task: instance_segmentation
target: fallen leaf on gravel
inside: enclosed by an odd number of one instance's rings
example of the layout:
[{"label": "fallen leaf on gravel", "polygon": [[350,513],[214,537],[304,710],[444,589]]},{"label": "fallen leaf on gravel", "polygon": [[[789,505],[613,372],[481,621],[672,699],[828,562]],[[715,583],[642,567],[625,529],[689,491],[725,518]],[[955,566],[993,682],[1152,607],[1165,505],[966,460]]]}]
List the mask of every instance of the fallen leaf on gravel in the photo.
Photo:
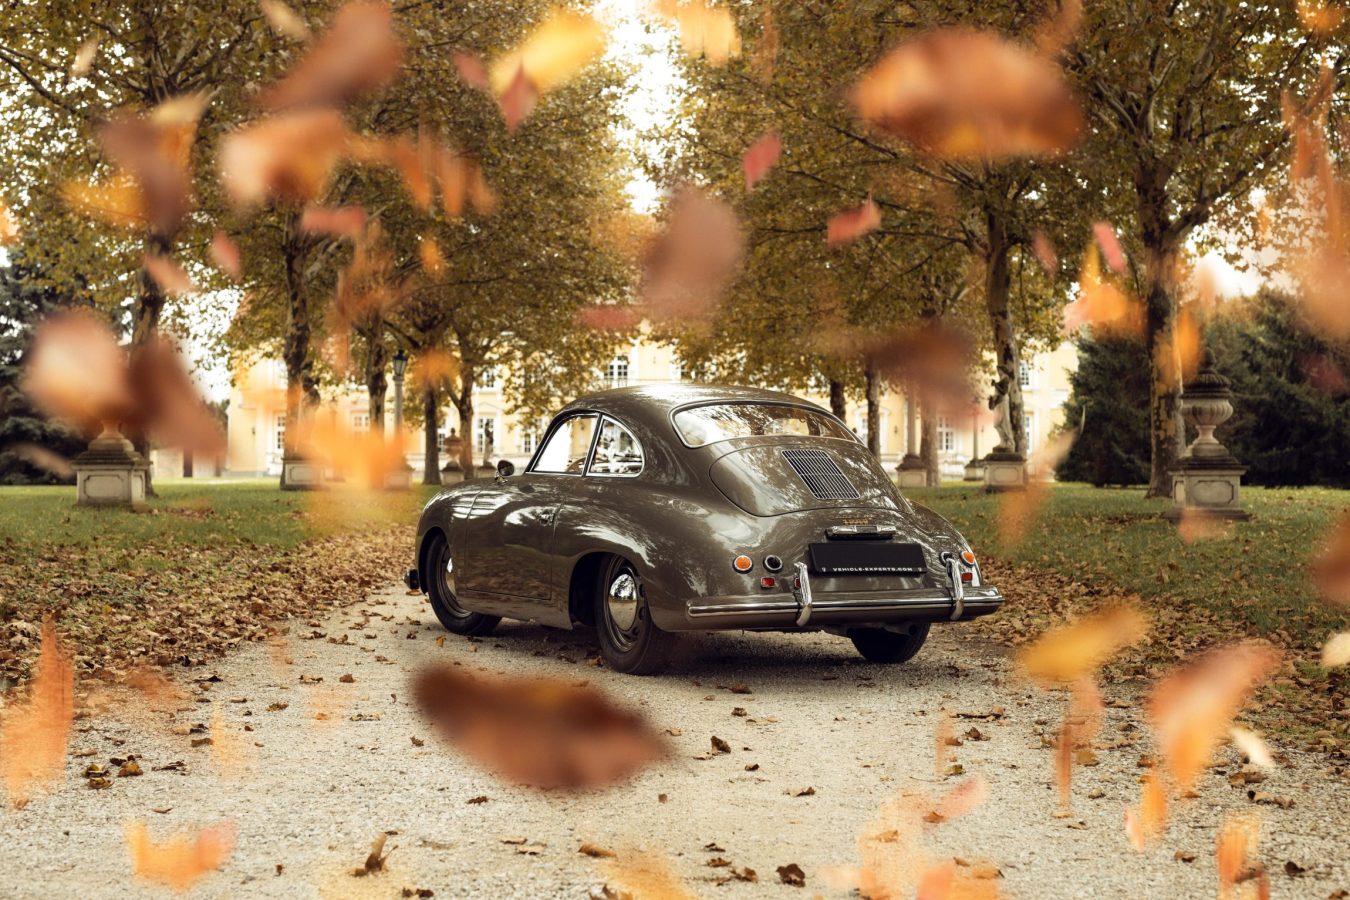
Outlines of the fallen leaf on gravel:
[{"label": "fallen leaf on gravel", "polygon": [[349,684],[354,683],[355,680],[353,675],[349,673],[343,675],[339,677],[339,682]]},{"label": "fallen leaf on gravel", "polygon": [[372,844],[370,852],[362,866],[352,870],[352,876],[361,877],[377,872],[383,871],[388,857],[396,847],[391,847],[387,853],[384,849],[388,835],[382,832],[377,837]]},{"label": "fallen leaf on gravel", "polygon": [[42,627],[39,656],[27,698],[10,706],[0,721],[0,771],[11,803],[18,809],[26,805],[35,787],[58,780],[63,774],[66,751],[73,719],[73,668],[71,655],[60,646],[53,623],[48,619]]},{"label": "fallen leaf on gravel", "polygon": [[605,863],[606,876],[626,890],[632,897],[644,900],[696,900],[695,896],[670,869],[666,860],[656,854],[631,852]]},{"label": "fallen leaf on gravel", "polygon": [[1296,877],[1306,873],[1306,868],[1289,859],[1284,865],[1285,874],[1291,877]]},{"label": "fallen leaf on gravel", "polygon": [[607,849],[590,843],[584,843],[579,847],[578,852],[584,855],[594,858],[613,858],[617,855],[612,851]]},{"label": "fallen leaf on gravel", "polygon": [[779,866],[776,870],[782,883],[792,886],[803,887],[806,881],[805,874],[801,867],[795,863],[790,863],[784,866]]},{"label": "fallen leaf on gravel", "polygon": [[1018,654],[1018,666],[1033,680],[1045,687],[1060,683],[1074,682],[1091,675],[1108,659],[1120,650],[1143,639],[1148,629],[1148,622],[1142,613],[1133,606],[1121,605],[1108,608],[1069,624],[1050,629]]},{"label": "fallen leaf on gravel", "polygon": [[480,805],[488,802],[490,798],[485,795],[479,795],[469,799],[467,802],[471,805]]},{"label": "fallen leaf on gravel", "polygon": [[134,873],[144,879],[165,885],[179,892],[185,891],[202,877],[217,869],[231,854],[235,839],[233,823],[227,822],[202,830],[193,838],[179,831],[163,843],[154,843],[150,838],[146,824],[141,821],[133,821],[126,826],[126,842],[130,855]]},{"label": "fallen leaf on gravel", "polygon": [[952,764],[946,769],[944,774],[947,776],[963,775],[965,772],[963,765],[959,764]]},{"label": "fallen leaf on gravel", "polygon": [[707,867],[714,868],[718,868],[729,867],[731,864],[729,860],[719,856],[708,860],[705,864]]},{"label": "fallen leaf on gravel", "polygon": [[711,738],[711,748],[718,753],[730,753],[731,751],[730,745],[724,740],[714,735]]},{"label": "fallen leaf on gravel", "polygon": [[729,688],[729,692],[736,694],[751,694],[754,692],[743,682],[737,682]]},{"label": "fallen leaf on gravel", "polygon": [[1190,863],[1196,859],[1196,854],[1192,852],[1177,850],[1174,855],[1174,860],[1181,862]]},{"label": "fallen leaf on gravel", "polygon": [[92,789],[105,789],[111,787],[112,782],[109,778],[100,776],[88,778],[87,786]]},{"label": "fallen leaf on gravel", "polygon": [[414,677],[413,692],[420,710],[448,740],[473,759],[508,780],[544,788],[598,787],[626,778],[640,768],[666,755],[666,746],[641,715],[618,706],[595,687],[581,687],[551,679],[473,676],[447,664],[425,668]]},{"label": "fallen leaf on gravel", "polygon": [[134,760],[130,760],[120,765],[117,773],[118,777],[133,777],[143,775],[143,771],[140,765]]},{"label": "fallen leaf on gravel", "polygon": [[1162,758],[1180,792],[1184,794],[1193,788],[1197,776],[1207,763],[1233,718],[1257,685],[1276,669],[1281,659],[1280,652],[1265,644],[1252,642],[1235,645],[1203,654],[1182,668],[1161,679],[1153,688],[1148,701],[1148,714],[1157,735]]},{"label": "fallen leaf on gravel", "polygon": [[792,789],[788,791],[789,795],[796,797],[813,796],[816,792],[814,787],[809,786],[801,789]]}]

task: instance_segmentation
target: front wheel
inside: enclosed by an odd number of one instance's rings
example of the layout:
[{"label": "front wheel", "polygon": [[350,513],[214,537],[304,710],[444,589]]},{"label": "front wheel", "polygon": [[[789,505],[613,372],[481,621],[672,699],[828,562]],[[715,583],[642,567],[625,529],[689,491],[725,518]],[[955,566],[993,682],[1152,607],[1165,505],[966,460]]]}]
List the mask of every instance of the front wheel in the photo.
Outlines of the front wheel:
[{"label": "front wheel", "polygon": [[930,630],[930,623],[920,623],[910,627],[908,634],[880,628],[864,628],[850,631],[848,635],[861,655],[869,661],[880,663],[898,664],[906,662],[917,654],[925,642]]},{"label": "front wheel", "polygon": [[468,636],[481,636],[489,634],[500,621],[499,617],[468,611],[460,606],[450,586],[453,573],[453,559],[450,554],[448,542],[443,534],[437,532],[428,540],[427,557],[429,568],[427,575],[427,592],[434,613],[443,626],[452,633]]},{"label": "front wheel", "polygon": [[615,670],[628,674],[649,674],[659,671],[665,664],[668,651],[674,640],[674,636],[659,629],[652,621],[642,580],[635,567],[625,559],[614,555],[601,570],[596,586],[596,623],[601,653],[608,665]]}]

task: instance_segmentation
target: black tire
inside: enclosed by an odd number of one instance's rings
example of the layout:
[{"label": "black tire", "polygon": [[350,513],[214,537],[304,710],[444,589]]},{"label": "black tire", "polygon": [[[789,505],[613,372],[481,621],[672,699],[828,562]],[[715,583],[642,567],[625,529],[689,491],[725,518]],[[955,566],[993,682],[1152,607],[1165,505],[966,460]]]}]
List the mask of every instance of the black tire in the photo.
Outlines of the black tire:
[{"label": "black tire", "polygon": [[[652,622],[641,578],[634,566],[622,557],[612,556],[601,569],[595,588],[595,617],[601,654],[611,668],[622,673],[640,675],[656,673],[664,666],[675,636],[661,630]],[[632,593],[631,621],[623,621],[622,603],[610,604],[611,588],[617,599],[630,589]]]},{"label": "black tire", "polygon": [[925,642],[930,630],[930,623],[920,623],[912,626],[907,634],[879,628],[856,629],[849,632],[849,636],[860,654],[868,660],[876,663],[897,664],[906,662],[917,654]]},{"label": "black tire", "polygon": [[443,534],[437,532],[427,539],[426,558],[428,567],[425,573],[427,593],[434,613],[443,626],[452,633],[468,636],[482,636],[491,633],[500,621],[500,617],[463,610],[449,586],[447,566],[451,559],[447,540]]}]

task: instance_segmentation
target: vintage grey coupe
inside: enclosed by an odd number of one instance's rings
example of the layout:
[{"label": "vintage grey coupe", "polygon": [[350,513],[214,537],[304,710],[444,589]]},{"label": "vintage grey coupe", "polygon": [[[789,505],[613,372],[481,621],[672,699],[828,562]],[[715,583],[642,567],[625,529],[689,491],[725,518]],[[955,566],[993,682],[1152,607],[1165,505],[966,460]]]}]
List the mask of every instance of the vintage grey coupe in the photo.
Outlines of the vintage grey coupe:
[{"label": "vintage grey coupe", "polygon": [[416,567],[407,572],[408,587],[424,591],[443,626],[460,635],[484,635],[505,616],[563,628],[594,625],[605,662],[623,673],[650,673],[661,667],[678,632],[700,630],[827,631],[848,636],[867,660],[900,663],[917,654],[934,622],[964,620],[994,612],[1004,600],[997,589],[984,583],[972,548],[947,520],[900,495],[877,460],[840,420],[816,405],[776,391],[678,384],[621,388],[581,397],[557,413],[523,474],[503,460],[494,479],[462,483],[443,491],[426,505],[417,530]]}]

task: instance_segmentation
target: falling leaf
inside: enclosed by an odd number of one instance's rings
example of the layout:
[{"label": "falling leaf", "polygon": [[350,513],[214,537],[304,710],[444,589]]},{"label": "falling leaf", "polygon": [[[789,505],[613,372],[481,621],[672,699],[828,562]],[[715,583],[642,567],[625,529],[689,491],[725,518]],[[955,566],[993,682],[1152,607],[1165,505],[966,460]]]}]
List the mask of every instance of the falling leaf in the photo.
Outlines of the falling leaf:
[{"label": "falling leaf", "polygon": [[1246,756],[1251,763],[1262,768],[1275,769],[1275,762],[1264,740],[1258,734],[1240,727],[1234,726],[1228,729],[1233,742],[1240,752]]},{"label": "falling leaf", "polygon": [[1162,781],[1154,771],[1150,771],[1144,776],[1140,802],[1137,808],[1126,810],[1125,817],[1127,834],[1136,850],[1142,852],[1145,848],[1158,840],[1166,829],[1168,806],[1166,793]]},{"label": "falling leaf", "polygon": [[0,719],[0,770],[11,804],[17,808],[26,805],[36,788],[59,779],[63,776],[65,756],[73,719],[73,668],[71,655],[60,645],[53,623],[49,620],[43,623],[39,653],[27,698],[10,704]]},{"label": "falling leaf", "polygon": [[611,304],[582,307],[577,314],[578,322],[585,327],[601,331],[616,331],[621,332],[631,330],[639,324],[642,318],[640,310],[630,306],[622,306]]},{"label": "falling leaf", "polygon": [[37,327],[22,383],[25,391],[46,413],[83,425],[122,420],[134,404],[127,373],[127,358],[105,321],[90,314],[68,313],[49,318]]},{"label": "falling leaf", "polygon": [[685,185],[676,189],[669,206],[669,217],[664,230],[656,237],[644,258],[641,292],[649,318],[660,323],[678,323],[699,327],[708,323],[723,292],[739,269],[746,240],[734,211],[725,203],[692,186]]},{"label": "falling leaf", "polygon": [[1323,646],[1321,654],[1321,665],[1326,668],[1334,668],[1350,663],[1350,631],[1333,634]]},{"label": "falling leaf", "polygon": [[742,165],[747,191],[751,191],[754,187],[777,163],[781,154],[781,141],[777,133],[771,132],[761,137],[745,151],[742,157]]},{"label": "falling leaf", "polygon": [[881,223],[880,207],[869,196],[861,206],[838,213],[828,220],[826,241],[828,245],[833,246],[852,241],[880,227]]},{"label": "falling leaf", "polygon": [[386,861],[395,848],[391,848],[387,853],[384,849],[388,835],[382,831],[373,842],[369,853],[362,866],[352,871],[352,876],[363,877],[384,870]]},{"label": "falling leaf", "polygon": [[952,722],[951,716],[945,710],[941,710],[936,729],[935,752],[935,773],[940,776],[947,761],[952,755],[949,748],[953,745]]},{"label": "falling leaf", "polygon": [[502,108],[509,130],[513,131],[531,112],[538,97],[560,87],[603,54],[606,40],[606,30],[595,17],[567,9],[557,9],[517,47],[494,60],[488,71],[488,81]]},{"label": "falling leaf", "polygon": [[645,765],[666,755],[664,743],[640,715],[617,706],[595,687],[580,687],[556,680],[473,676],[449,665],[424,668],[414,679],[414,692],[419,708],[447,740],[475,761],[510,781],[546,788],[598,787],[625,779]]},{"label": "falling leaf", "polygon": [[983,776],[975,776],[960,783],[948,792],[938,803],[933,810],[942,821],[950,821],[965,815],[985,802],[989,796],[989,787]]},{"label": "falling leaf", "polygon": [[1038,49],[1047,56],[1056,56],[1071,42],[1081,23],[1082,15],[1082,0],[1061,0],[1058,11],[1052,18],[1037,29],[1035,35],[1035,42]]},{"label": "falling leaf", "polygon": [[1070,808],[1072,771],[1074,762],[1073,751],[1075,740],[1074,730],[1071,722],[1067,718],[1062,724],[1054,745],[1054,769],[1055,781],[1058,791],[1061,811]]},{"label": "falling leaf", "polygon": [[1109,607],[1069,624],[1050,629],[1018,653],[1018,666],[1030,677],[1043,686],[1075,682],[1093,673],[1108,659],[1122,649],[1141,641],[1148,632],[1148,621],[1135,606],[1122,604]]},{"label": "falling leaf", "polygon": [[1297,8],[1299,19],[1304,28],[1313,34],[1326,35],[1336,30],[1345,18],[1345,9],[1324,0],[1297,0]]},{"label": "falling leaf", "polygon": [[695,900],[695,896],[671,870],[667,861],[656,854],[632,852],[623,854],[605,864],[606,877],[617,884],[636,900]]},{"label": "falling leaf", "polygon": [[248,775],[252,769],[252,748],[232,730],[220,713],[219,709],[214,709],[210,728],[211,740],[211,757],[214,770],[222,777],[236,780],[241,779]]},{"label": "falling leaf", "polygon": [[1126,266],[1126,258],[1114,228],[1107,222],[1098,222],[1093,224],[1093,235],[1110,269],[1117,273],[1124,273]]},{"label": "falling leaf", "polygon": [[731,59],[740,56],[741,42],[730,8],[710,6],[706,0],[659,0],[655,5],[656,11],[677,26],[683,51],[692,58],[705,57],[713,66],[723,66]]},{"label": "falling leaf", "polygon": [[0,200],[0,247],[13,245],[18,242],[20,235],[18,224],[12,213],[4,203]]},{"label": "falling leaf", "polygon": [[468,86],[481,90],[489,90],[489,77],[482,60],[476,55],[468,52],[456,50],[451,54],[457,70],[461,78]]},{"label": "falling leaf", "polygon": [[579,853],[593,858],[613,858],[617,855],[612,851],[594,844],[588,843],[582,843],[578,850]]},{"label": "falling leaf", "polygon": [[1026,463],[1025,482],[1022,490],[1005,492],[1000,495],[998,508],[999,514],[998,529],[1000,537],[1005,547],[1016,547],[1029,535],[1046,498],[1047,486],[1052,480],[1056,469],[1067,456],[1077,437],[1077,430],[1067,429],[1055,434],[1032,454]]},{"label": "falling leaf", "polygon": [[1043,269],[1049,274],[1054,275],[1059,271],[1059,260],[1053,244],[1043,231],[1037,230],[1033,237],[1033,250]]},{"label": "falling leaf", "polygon": [[146,667],[139,667],[128,674],[126,684],[140,693],[152,709],[170,710],[188,696],[183,690],[177,687],[157,669]]},{"label": "falling leaf", "polygon": [[75,78],[82,78],[88,75],[91,70],[98,51],[99,41],[98,37],[91,37],[82,42],[75,54],[70,69],[71,76]]},{"label": "falling leaf", "polygon": [[143,258],[143,266],[162,291],[171,295],[183,295],[196,293],[197,289],[188,275],[177,262],[167,257],[147,252]]},{"label": "falling leaf", "polygon": [[259,5],[270,27],[277,33],[306,43],[311,37],[310,29],[303,19],[290,7],[279,0],[260,0]]},{"label": "falling leaf", "polygon": [[73,465],[69,459],[47,448],[32,443],[19,443],[11,445],[8,449],[16,457],[25,461],[31,465],[64,479],[74,478],[75,472]]},{"label": "falling leaf", "polygon": [[1222,824],[1216,842],[1216,857],[1220,887],[1220,898],[1231,898],[1233,889],[1252,881],[1259,897],[1266,898],[1270,894],[1264,867],[1260,862],[1252,859],[1259,841],[1259,821],[1254,816],[1229,816]]},{"label": "falling leaf", "polygon": [[1281,653],[1268,645],[1253,642],[1234,645],[1206,653],[1158,681],[1151,692],[1148,703],[1148,715],[1156,733],[1162,759],[1179,791],[1189,792],[1218,743],[1227,732],[1232,719],[1258,684],[1279,666]]},{"label": "falling leaf", "polygon": [[357,205],[338,207],[308,207],[303,211],[299,223],[299,229],[304,232],[324,234],[340,237],[357,238],[366,227],[367,216],[364,207]]},{"label": "falling leaf", "polygon": [[387,3],[352,0],[337,10],[330,26],[294,68],[282,80],[265,91],[259,101],[263,107],[272,110],[346,103],[390,83],[401,69],[404,47],[393,28],[393,10]]},{"label": "falling leaf", "polygon": [[143,229],[148,218],[145,204],[141,192],[132,177],[123,175],[99,184],[80,182],[71,182],[62,186],[61,193],[66,203],[79,212],[91,216],[116,227],[131,231]]},{"label": "falling leaf", "polygon": [[182,833],[176,833],[162,844],[151,841],[145,821],[134,821],[127,824],[125,835],[134,873],[144,879],[165,885],[178,892],[184,892],[204,876],[216,870],[230,857],[234,844],[234,826],[228,822],[200,831],[194,838]]},{"label": "falling leaf", "polygon": [[258,205],[269,199],[297,205],[309,203],[323,192],[336,165],[347,151],[348,133],[340,114],[332,110],[315,110],[263,119],[229,133],[222,138],[219,157],[221,177],[232,202],[241,207]]},{"label": "falling leaf", "polygon": [[1065,335],[1072,335],[1085,326],[1092,329],[1094,336],[1115,335],[1130,337],[1142,336],[1144,328],[1144,308],[1142,303],[1133,297],[1114,279],[1101,273],[1098,248],[1092,243],[1085,252],[1083,265],[1079,275],[1077,297],[1064,307],[1062,331]]},{"label": "falling leaf", "polygon": [[995,34],[958,27],[933,30],[901,44],[864,75],[853,91],[853,102],[863,118],[925,152],[950,159],[975,160],[1054,154],[1074,146],[1083,131],[1083,115],[1057,64]]},{"label": "falling leaf", "polygon": [[1313,561],[1313,574],[1319,591],[1323,597],[1333,603],[1350,609],[1350,510],[1341,513],[1335,525],[1329,534],[1323,547]]},{"label": "falling leaf", "polygon": [[237,282],[242,279],[242,260],[239,248],[231,238],[222,230],[217,229],[214,234],[209,250],[212,261],[220,271],[227,275],[230,279]]}]

